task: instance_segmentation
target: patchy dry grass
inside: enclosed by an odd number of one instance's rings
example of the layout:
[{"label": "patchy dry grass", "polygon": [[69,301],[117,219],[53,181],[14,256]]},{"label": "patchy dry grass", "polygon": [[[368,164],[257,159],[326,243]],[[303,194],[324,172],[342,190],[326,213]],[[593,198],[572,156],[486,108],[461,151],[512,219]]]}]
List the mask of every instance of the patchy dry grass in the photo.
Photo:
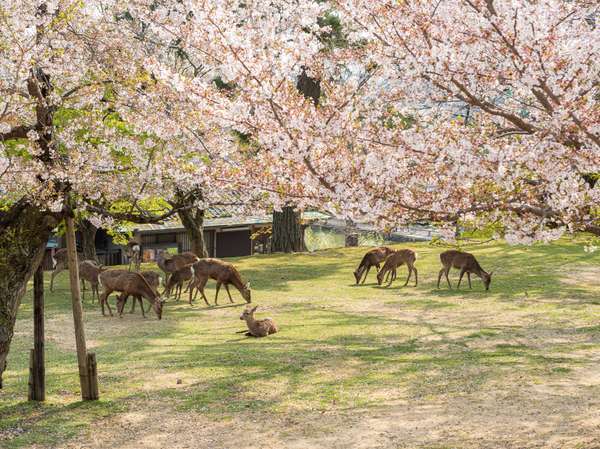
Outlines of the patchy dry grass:
[{"label": "patchy dry grass", "polygon": [[391,289],[375,287],[373,273],[364,286],[354,287],[352,272],[365,249],[330,250],[310,254],[258,256],[236,260],[244,278],[252,280],[254,301],[261,306],[256,314],[274,317],[282,331],[265,339],[249,339],[235,332],[245,327],[239,319],[243,301],[235,292],[236,305],[228,304],[222,291],[221,307],[206,308],[203,304],[169,303],[161,321],[136,315],[103,319],[96,304],[85,303],[87,339],[98,358],[101,401],[80,403],[67,275],[61,274],[57,292],[47,295],[47,366],[48,400],[45,404],[27,404],[27,354],[32,345],[31,300],[27,295],[21,308],[0,405],[0,446],[8,448],[43,447],[135,448],[144,447],[277,448],[369,448],[523,447],[600,448],[600,255],[587,255],[576,242],[563,241],[558,244],[525,248],[496,244],[473,248],[484,268],[495,270],[491,292],[484,292],[478,279],[471,290],[436,289],[440,249],[423,244],[408,245],[418,251],[419,287],[401,287],[404,271]]}]

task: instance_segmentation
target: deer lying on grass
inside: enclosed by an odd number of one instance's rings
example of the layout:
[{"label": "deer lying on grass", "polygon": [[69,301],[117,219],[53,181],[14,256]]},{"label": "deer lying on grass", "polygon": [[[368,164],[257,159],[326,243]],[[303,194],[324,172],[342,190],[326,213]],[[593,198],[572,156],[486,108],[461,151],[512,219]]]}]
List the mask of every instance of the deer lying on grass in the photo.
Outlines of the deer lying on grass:
[{"label": "deer lying on grass", "polygon": [[249,336],[260,337],[264,337],[271,334],[278,332],[278,328],[274,321],[270,318],[260,319],[262,320],[256,320],[254,317],[254,313],[258,306],[253,307],[255,308],[246,308],[240,317],[240,320],[245,320],[249,331],[245,335]]},{"label": "deer lying on grass", "polygon": [[[61,248],[56,251],[53,256],[54,267],[51,276],[50,287],[50,291],[53,291],[53,283],[54,279],[59,273],[68,268],[68,257],[66,248]],[[78,261],[82,261],[84,258],[83,254],[78,252],[77,257]]]},{"label": "deer lying on grass", "polygon": [[[153,271],[143,271],[139,273],[146,279],[146,280],[150,286],[157,292],[161,284],[161,278],[159,274]],[[123,293],[117,297],[117,310],[119,313],[121,317],[126,303],[128,299],[128,294]],[[140,306],[142,310],[142,314],[145,318],[145,312],[148,312],[152,306],[150,305],[146,311],[144,311],[143,301],[141,296],[134,296],[133,299],[131,308],[129,313],[133,313],[135,309],[136,302],[139,302]]]},{"label": "deer lying on grass", "polygon": [[85,299],[85,281],[89,282],[91,286],[92,296],[92,303],[94,300],[94,292],[96,295],[96,297],[99,301],[99,274],[106,270],[106,268],[102,266],[97,265],[95,261],[91,260],[85,260],[79,263],[79,273],[81,281],[83,286],[82,291],[82,299]]},{"label": "deer lying on grass", "polygon": [[472,273],[480,277],[484,284],[486,292],[488,290],[491,282],[492,272],[488,273],[483,270],[476,259],[473,254],[468,253],[455,250],[449,250],[440,254],[440,259],[443,266],[439,273],[437,287],[439,288],[442,275],[446,277],[449,287],[452,288],[448,275],[451,268],[456,268],[461,270],[457,288],[460,288],[460,284],[465,273],[467,274],[469,288],[472,288],[470,275]]},{"label": "deer lying on grass", "polygon": [[[376,266],[377,272],[379,272],[380,268],[380,264],[385,261],[386,257],[392,253],[394,253],[392,249],[388,247],[384,246],[372,249],[365,254],[360,263],[358,267],[354,272],[357,286],[360,283],[364,284],[368,274],[372,266]],[[364,273],[364,277],[361,283],[360,280]]]},{"label": "deer lying on grass", "polygon": [[168,297],[171,295],[173,288],[175,288],[175,296],[177,301],[179,301],[181,297],[184,281],[192,280],[194,277],[194,270],[193,265],[189,265],[171,274],[171,275],[167,281],[164,294]]},{"label": "deer lying on grass", "polygon": [[393,251],[386,259],[383,268],[378,272],[377,277],[378,285],[381,285],[387,272],[392,272],[388,283],[385,287],[389,287],[396,278],[396,271],[398,267],[406,264],[408,268],[408,276],[404,285],[405,287],[407,285],[413,272],[414,272],[415,282],[416,287],[418,284],[418,275],[417,270],[414,264],[417,258],[417,254],[413,250],[407,249]]},{"label": "deer lying on grass", "polygon": [[[105,316],[104,305],[108,307],[110,316],[113,316],[112,310],[108,301],[108,297],[112,292],[117,291],[122,293],[121,297],[125,298],[129,296],[142,297],[150,302],[159,320],[161,319],[163,303],[158,292],[150,286],[146,279],[139,273],[126,271],[128,270],[116,269],[118,270],[109,270],[100,274],[99,279],[100,283],[103,288],[103,292],[100,298],[100,302],[103,316]],[[124,304],[124,298],[121,303]]]},{"label": "deer lying on grass", "polygon": [[185,252],[181,254],[173,255],[169,257],[165,257],[166,252],[161,250],[157,253],[156,262],[158,266],[165,274],[165,284],[167,284],[171,274],[179,270],[200,260],[193,252]]},{"label": "deer lying on grass", "polygon": [[192,296],[194,289],[198,289],[194,295],[194,300],[198,291],[200,292],[206,304],[210,305],[204,293],[204,289],[209,278],[216,280],[216,284],[215,305],[217,305],[218,293],[222,284],[224,284],[231,303],[234,303],[229,290],[228,285],[233,284],[238,290],[247,303],[251,303],[251,297],[250,282],[244,284],[240,275],[236,268],[230,263],[214,258],[207,258],[198,261],[193,265],[194,273],[194,277],[189,285],[189,303],[192,304]]}]

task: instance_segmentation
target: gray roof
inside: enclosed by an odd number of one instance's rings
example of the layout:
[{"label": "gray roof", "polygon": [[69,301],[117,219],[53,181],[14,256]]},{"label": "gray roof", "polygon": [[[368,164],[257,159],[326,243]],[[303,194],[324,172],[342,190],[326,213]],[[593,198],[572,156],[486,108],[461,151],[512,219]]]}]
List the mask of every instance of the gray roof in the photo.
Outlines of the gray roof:
[{"label": "gray roof", "polygon": [[[209,229],[214,228],[259,225],[270,225],[272,222],[272,215],[258,215],[256,216],[224,216],[205,218],[204,223],[204,228]],[[141,232],[148,232],[181,231],[185,229],[178,218],[173,218],[158,224],[143,224],[136,226],[135,230]],[[311,221],[330,218],[329,216],[320,212],[314,211],[306,211],[302,213],[302,220],[307,221]]]}]

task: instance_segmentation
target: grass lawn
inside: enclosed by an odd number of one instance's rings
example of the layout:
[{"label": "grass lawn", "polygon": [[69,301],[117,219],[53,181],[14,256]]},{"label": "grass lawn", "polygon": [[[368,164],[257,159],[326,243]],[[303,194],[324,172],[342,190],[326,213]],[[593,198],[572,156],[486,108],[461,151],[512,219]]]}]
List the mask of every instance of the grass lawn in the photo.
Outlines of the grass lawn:
[{"label": "grass lawn", "polygon": [[[238,317],[245,306],[238,292],[232,289],[236,304],[230,305],[222,289],[219,307],[207,308],[201,299],[192,308],[185,302],[167,304],[161,322],[150,312],[145,320],[139,313],[118,318],[102,318],[97,303],[84,302],[87,343],[97,355],[101,401],[84,403],[80,399],[67,273],[60,274],[56,292],[46,294],[47,400],[44,404],[27,403],[28,353],[33,344],[31,293],[23,299],[0,398],[0,446],[4,448],[56,447],[63,448],[394,448],[538,448],[600,448],[600,253],[588,255],[576,241],[564,240],[557,244],[520,247],[493,244],[471,248],[485,269],[495,271],[489,293],[475,277],[472,290],[435,289],[441,249],[424,244],[397,245],[418,251],[419,287],[402,287],[407,271],[401,267],[396,283],[389,289],[376,287],[374,269],[364,286],[355,287],[352,273],[366,248],[319,251],[311,254],[256,256],[234,260],[245,280],[251,280],[258,318],[270,315],[279,324],[280,332],[262,340],[235,333],[246,326]],[[207,293],[213,300],[215,284],[211,280]],[[455,286],[458,272],[450,274]]]}]

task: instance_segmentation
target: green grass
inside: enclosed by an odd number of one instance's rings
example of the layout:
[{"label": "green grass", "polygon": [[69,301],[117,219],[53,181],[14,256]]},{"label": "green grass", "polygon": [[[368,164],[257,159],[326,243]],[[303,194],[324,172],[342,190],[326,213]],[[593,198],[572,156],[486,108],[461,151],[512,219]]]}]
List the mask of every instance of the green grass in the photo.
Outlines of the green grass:
[{"label": "green grass", "polygon": [[[490,292],[485,292],[479,279],[474,278],[472,290],[436,289],[440,249],[423,244],[397,245],[418,250],[419,287],[402,287],[406,270],[400,269],[397,282],[388,290],[375,286],[373,269],[365,286],[355,286],[352,272],[366,248],[329,250],[305,254],[257,256],[234,260],[245,280],[251,280],[258,317],[270,316],[277,321],[281,332],[264,339],[247,338],[236,332],[245,328],[239,316],[243,307],[240,295],[232,290],[236,304],[230,305],[223,290],[219,307],[206,308],[201,300],[191,307],[184,302],[167,304],[161,321],[125,313],[124,319],[102,317],[96,303],[84,302],[87,343],[97,355],[101,401],[80,402],[67,273],[60,274],[55,293],[47,292],[46,322],[47,400],[44,404],[27,403],[28,355],[32,342],[31,296],[28,292],[21,306],[0,400],[0,447],[55,446],[91,429],[96,423],[151,401],[154,406],[202,416],[214,421],[239,420],[249,415],[264,421],[284,416],[320,413],[339,414],[391,407],[400,400],[429,405],[462,398],[486,398],[491,390],[511,389],[516,385],[547,385],[566,380],[593,365],[591,360],[600,353],[600,327],[598,323],[600,254],[586,254],[577,242],[564,240],[557,244],[520,247],[493,244],[471,248],[485,269],[495,271]],[[579,389],[582,401],[598,395],[599,390]],[[214,283],[209,282],[208,296],[212,301]],[[455,285],[457,272],[450,275]]]}]

